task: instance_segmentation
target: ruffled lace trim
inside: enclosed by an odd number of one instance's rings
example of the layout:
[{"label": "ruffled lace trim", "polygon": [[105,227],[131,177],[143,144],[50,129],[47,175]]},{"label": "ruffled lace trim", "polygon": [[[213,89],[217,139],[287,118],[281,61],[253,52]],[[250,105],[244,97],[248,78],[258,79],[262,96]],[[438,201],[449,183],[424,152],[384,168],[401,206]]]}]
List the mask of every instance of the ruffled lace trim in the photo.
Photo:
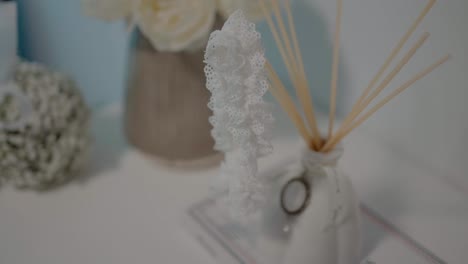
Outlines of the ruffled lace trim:
[{"label": "ruffled lace trim", "polygon": [[260,35],[256,30],[254,24],[247,21],[242,11],[236,11],[229,18],[222,29],[211,34],[205,54],[207,87],[213,94],[208,105],[214,114],[209,120],[213,126],[212,135],[216,143],[214,148],[227,154],[225,160],[221,167],[221,178],[229,190],[229,203],[235,214],[245,216],[255,213],[260,206],[264,199],[263,184],[257,173],[257,159],[271,153],[272,151],[270,127],[273,122],[273,117],[268,104],[262,99],[268,89],[268,83],[264,72],[265,58]]}]

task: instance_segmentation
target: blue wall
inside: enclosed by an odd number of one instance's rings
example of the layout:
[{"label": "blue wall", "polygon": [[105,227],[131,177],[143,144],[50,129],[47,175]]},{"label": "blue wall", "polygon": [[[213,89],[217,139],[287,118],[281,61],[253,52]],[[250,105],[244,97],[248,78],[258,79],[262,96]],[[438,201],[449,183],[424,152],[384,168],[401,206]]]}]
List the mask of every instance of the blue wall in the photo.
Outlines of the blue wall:
[{"label": "blue wall", "polygon": [[[315,106],[318,111],[326,113],[329,109],[330,86],[332,61],[333,45],[329,32],[329,28],[321,11],[317,9],[313,2],[309,0],[299,0],[293,1],[292,10],[296,25],[296,28],[308,79]],[[282,79],[289,88],[290,92],[294,95],[294,90],[288,76],[287,71],[282,60],[273,37],[265,21],[258,24],[259,31],[261,32],[263,41],[268,57]],[[345,56],[341,57],[339,91],[337,100],[337,114],[342,114],[344,108],[342,103],[346,94],[344,90],[346,86],[347,72],[345,66]]]},{"label": "blue wall", "polygon": [[124,23],[107,23],[84,16],[81,11],[80,0],[18,0],[19,8],[20,48],[20,55],[27,59],[42,62],[53,68],[71,75],[78,83],[83,91],[88,102],[94,106],[121,99],[124,87],[128,32],[126,32]]}]

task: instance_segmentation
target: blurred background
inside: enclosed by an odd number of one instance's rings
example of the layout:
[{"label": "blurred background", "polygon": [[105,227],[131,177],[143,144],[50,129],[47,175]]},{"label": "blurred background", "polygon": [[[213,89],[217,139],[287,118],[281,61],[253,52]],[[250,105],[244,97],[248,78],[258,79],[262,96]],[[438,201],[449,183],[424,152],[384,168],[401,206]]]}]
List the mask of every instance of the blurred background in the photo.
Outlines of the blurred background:
[{"label": "blurred background", "polygon": [[[209,95],[204,89],[202,51],[169,50],[178,43],[163,43],[159,40],[149,37],[143,20],[132,27],[129,19],[102,19],[91,16],[83,11],[83,2],[76,0],[17,0],[18,56],[27,61],[37,62],[74,80],[78,91],[91,112],[91,134],[96,145],[109,150],[92,150],[94,161],[103,158],[102,164],[90,166],[99,174],[107,162],[110,168],[116,167],[120,156],[114,159],[109,156],[127,149],[129,143],[155,159],[167,161],[172,165],[181,162],[211,158],[217,154],[213,152],[207,119],[209,112],[204,103]],[[354,133],[369,135],[388,149],[419,167],[439,175],[446,183],[468,196],[468,175],[465,166],[468,161],[468,86],[468,29],[468,0],[447,0],[438,2],[428,15],[409,42],[413,43],[426,31],[431,33],[429,40],[393,82],[390,87],[395,88],[446,53],[452,54],[452,60],[394,100]],[[357,0],[345,1],[344,5],[338,102],[339,118],[345,116],[399,39],[421,11],[427,0]],[[321,114],[326,115],[329,107],[329,93],[336,2],[328,0],[294,0],[293,12],[316,107]],[[257,25],[262,35],[268,57],[289,89],[293,91],[272,36],[265,22],[259,17]],[[4,14],[0,12],[0,48],[8,46],[8,30],[1,31],[8,22]],[[2,205],[11,209],[14,203],[3,197],[0,189],[0,226],[3,218]],[[99,119],[113,107],[119,109],[115,119]],[[217,21],[209,25],[210,31],[223,21],[222,11],[210,18]],[[368,146],[360,145],[348,153],[372,156],[372,153],[361,154]],[[164,71],[164,67],[185,75],[164,79],[171,74]],[[0,60],[7,61],[12,55],[0,50]],[[21,263],[2,261],[4,243],[0,242],[0,263]],[[177,108],[197,113],[195,117],[187,116],[186,112],[178,113]],[[185,90],[188,83],[196,84],[190,93]],[[202,11],[200,17],[194,16],[193,21],[207,17]],[[6,228],[0,227],[0,239],[4,239],[3,233]],[[164,175],[167,169],[154,168]],[[160,84],[163,89],[153,88],[155,83]],[[188,80],[184,84],[172,79]],[[278,122],[286,128],[290,123]],[[133,185],[135,193],[140,190]],[[176,106],[172,99],[181,104]],[[134,170],[138,165],[130,165]]]},{"label": "blurred background", "polygon": [[[468,140],[463,139],[468,133],[467,107],[465,101],[468,97],[466,88],[468,68],[465,48],[468,43],[468,32],[463,28],[468,22],[464,14],[468,9],[468,2],[461,0],[451,0],[437,5],[422,25],[419,32],[430,31],[432,35],[430,40],[412,63],[405,70],[398,81],[405,80],[430,62],[438,55],[449,51],[455,57],[446,67],[418,84],[383,110],[366,126],[423,162],[462,180],[464,175],[464,164],[468,159]],[[80,1],[70,0],[19,0],[20,55],[27,59],[42,62],[73,76],[79,84],[89,104],[96,106],[123,100],[129,48],[129,33],[124,22],[105,23],[82,15]],[[347,109],[354,102],[405,30],[426,1],[422,0],[372,1],[360,0],[345,3],[342,54],[340,108]],[[326,111],[328,104],[328,85],[330,77],[332,41],[330,35],[334,27],[335,2],[323,0],[296,1],[294,10],[298,25],[299,38],[304,51],[304,56],[318,105],[322,111]],[[282,63],[266,25],[262,24],[260,28],[265,35],[265,42],[268,56],[280,70]],[[286,81],[286,72],[282,69],[282,76]]]}]

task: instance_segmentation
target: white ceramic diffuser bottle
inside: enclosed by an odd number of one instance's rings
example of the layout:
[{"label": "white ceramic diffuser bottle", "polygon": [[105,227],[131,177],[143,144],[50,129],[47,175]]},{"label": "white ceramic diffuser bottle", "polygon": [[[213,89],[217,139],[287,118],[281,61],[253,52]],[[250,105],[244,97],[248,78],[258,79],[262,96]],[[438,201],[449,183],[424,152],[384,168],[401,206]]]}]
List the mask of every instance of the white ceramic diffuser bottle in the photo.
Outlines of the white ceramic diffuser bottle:
[{"label": "white ceramic diffuser bottle", "polygon": [[284,263],[291,264],[354,264],[359,262],[361,238],[360,225],[360,214],[357,197],[349,178],[338,169],[337,163],[343,153],[343,149],[341,144],[328,153],[318,153],[307,148],[303,150],[302,163],[305,170],[301,177],[309,184],[309,198],[307,207],[298,215],[294,226],[289,248],[284,259]]},{"label": "white ceramic diffuser bottle", "polygon": [[[284,257],[284,264],[354,264],[359,262],[361,238],[360,227],[360,214],[357,198],[349,178],[336,167],[343,151],[342,146],[337,144],[394,98],[447,61],[450,55],[441,58],[379,101],[375,100],[398,74],[429,37],[428,33],[423,34],[386,77],[383,76],[422,20],[435,4],[435,0],[430,1],[404,36],[375,76],[338,129],[334,129],[339,68],[340,35],[343,0],[337,0],[337,18],[333,56],[329,122],[326,141],[321,144],[320,132],[316,118],[294,24],[294,18],[288,1],[284,4],[288,26],[284,21],[279,0],[259,1],[295,90],[300,107],[296,105],[279,75],[266,58],[261,41],[261,34],[255,30],[255,25],[247,21],[241,12],[233,13],[220,31],[213,32],[208,43],[205,60],[207,64],[206,72],[208,89],[212,92],[211,104],[214,114],[210,121],[214,126],[212,134],[216,140],[217,148],[225,153],[227,158],[221,170],[221,179],[229,179],[226,184],[229,190],[230,198],[236,206],[230,205],[234,210],[248,215],[262,210],[264,206],[266,184],[258,173],[258,160],[272,152],[269,133],[272,116],[262,98],[267,90],[275,97],[303,139],[311,148],[305,148],[302,154],[302,170],[296,174],[297,178],[290,180],[281,193],[281,204],[284,211],[296,218],[293,227],[286,226],[283,230],[292,232],[289,247]],[[236,153],[249,153],[236,158]],[[267,3],[272,5],[273,12],[269,11]],[[380,86],[377,82],[384,77]]]}]

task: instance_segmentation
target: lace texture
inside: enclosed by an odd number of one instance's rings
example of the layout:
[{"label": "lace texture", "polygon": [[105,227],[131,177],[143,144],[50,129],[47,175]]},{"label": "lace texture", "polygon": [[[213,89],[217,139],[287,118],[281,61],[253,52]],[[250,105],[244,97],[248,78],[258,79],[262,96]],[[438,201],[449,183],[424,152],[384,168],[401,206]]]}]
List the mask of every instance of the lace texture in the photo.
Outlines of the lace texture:
[{"label": "lace texture", "polygon": [[265,184],[257,174],[258,170],[258,158],[268,155],[272,152],[270,129],[273,119],[269,105],[262,99],[268,88],[268,83],[264,73],[265,58],[260,35],[256,30],[254,24],[247,21],[242,11],[233,12],[222,29],[211,34],[205,54],[207,87],[212,94],[208,107],[215,113],[209,120],[213,126],[212,135],[216,143],[214,148],[225,153],[225,160],[221,166],[221,184],[229,188],[228,203],[234,215],[243,217],[255,214],[262,205],[265,199]]}]

